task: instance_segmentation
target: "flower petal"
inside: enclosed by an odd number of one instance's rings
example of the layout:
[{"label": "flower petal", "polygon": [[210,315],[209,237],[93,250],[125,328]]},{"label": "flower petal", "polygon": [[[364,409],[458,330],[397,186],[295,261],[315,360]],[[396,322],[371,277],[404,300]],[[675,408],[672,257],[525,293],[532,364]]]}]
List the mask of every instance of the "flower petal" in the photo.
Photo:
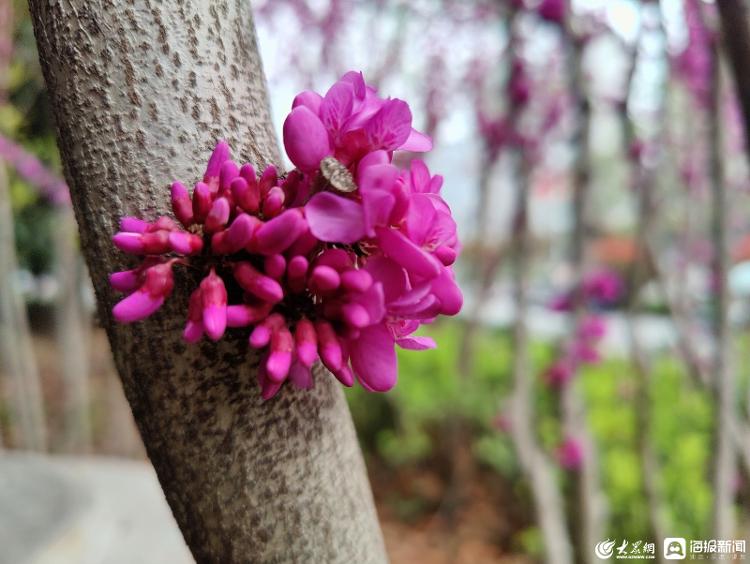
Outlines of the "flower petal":
[{"label": "flower petal", "polygon": [[335,138],[341,130],[343,125],[346,120],[352,113],[354,93],[354,88],[351,83],[339,81],[332,86],[326,94],[321,103],[319,115],[321,121],[330,134]]},{"label": "flower petal", "polygon": [[136,291],[117,303],[112,310],[113,315],[116,321],[120,323],[130,323],[142,320],[149,316],[159,309],[165,300],[164,296],[153,297],[149,292],[140,291]]},{"label": "flower petal", "polygon": [[320,165],[321,160],[332,153],[332,151],[327,131],[320,119],[311,110],[304,106],[299,106],[293,110],[286,119],[283,126],[283,140],[286,151],[291,161],[302,171],[309,172],[316,170]]},{"label": "flower petal", "polygon": [[406,140],[398,149],[406,151],[419,152],[426,152],[432,150],[433,146],[432,139],[427,135],[412,128]]},{"label": "flower petal", "polygon": [[405,143],[410,135],[412,115],[407,103],[399,99],[392,99],[385,102],[375,115],[365,124],[364,128],[372,148],[389,151],[397,149]]},{"label": "flower petal", "polygon": [[433,349],[437,346],[435,342],[432,338],[424,336],[411,336],[398,339],[396,342],[401,348],[409,350],[424,350]]},{"label": "flower petal", "polygon": [[394,229],[377,227],[376,233],[384,254],[394,260],[411,274],[427,279],[435,278],[440,273],[441,265],[437,259],[419,247],[402,233]]},{"label": "flower petal", "polygon": [[397,380],[397,361],[393,336],[383,324],[379,324],[362,329],[359,338],[350,342],[350,352],[352,367],[359,379],[368,390],[383,392],[392,388]]},{"label": "flower petal", "polygon": [[365,235],[363,209],[359,203],[327,192],[322,192],[315,195],[305,207],[305,214],[312,234],[323,242],[335,242],[347,244],[356,242]]}]

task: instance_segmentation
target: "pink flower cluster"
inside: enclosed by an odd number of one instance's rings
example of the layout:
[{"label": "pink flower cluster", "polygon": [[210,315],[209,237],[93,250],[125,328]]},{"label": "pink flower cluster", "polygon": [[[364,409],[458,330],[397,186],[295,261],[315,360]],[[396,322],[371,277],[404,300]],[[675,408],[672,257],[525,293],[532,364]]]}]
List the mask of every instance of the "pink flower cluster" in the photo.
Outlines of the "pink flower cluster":
[{"label": "pink flower cluster", "polygon": [[70,205],[70,195],[66,183],[47,167],[35,156],[27,151],[19,144],[4,136],[0,135],[0,158],[14,168],[18,175],[33,187],[37,189],[40,195],[55,205]]},{"label": "pink flower cluster", "polygon": [[611,306],[618,302],[624,295],[624,287],[622,279],[617,272],[607,269],[601,269],[587,274],[581,282],[580,289],[572,291],[556,297],[552,302],[550,307],[556,311],[569,311],[573,308],[576,297],[580,299],[583,304],[589,307],[604,308]]},{"label": "pink flower cluster", "polygon": [[607,330],[606,321],[601,317],[593,315],[587,315],[579,323],[571,340],[566,346],[559,357],[545,370],[544,377],[549,385],[556,388],[565,387],[573,378],[581,365],[596,364],[601,360],[598,348],[600,342],[605,335]]},{"label": "pink flower cluster", "polygon": [[569,471],[575,471],[579,470],[583,462],[585,454],[583,445],[581,441],[575,438],[570,437],[566,437],[558,446],[556,450],[556,458],[561,467]]},{"label": "pink flower cluster", "polygon": [[710,102],[713,65],[712,45],[714,38],[711,31],[704,21],[704,11],[710,13],[712,5],[695,0],[686,0],[683,5],[686,25],[688,33],[688,40],[684,49],[677,57],[675,63],[675,69],[684,82],[698,105],[705,108]]},{"label": "pink flower cluster", "polygon": [[201,271],[204,277],[189,299],[184,339],[192,343],[206,336],[216,342],[228,328],[250,327],[249,346],[263,351],[258,377],[264,399],[272,397],[288,379],[302,389],[313,386],[311,368],[318,359],[347,387],[357,379],[368,391],[389,391],[398,379],[395,346],[420,350],[436,346],[430,338],[412,335],[417,328],[440,315],[456,315],[462,306],[462,296],[451,268],[459,250],[456,227],[447,204],[439,195],[443,178],[431,175],[425,164],[416,160],[404,171],[391,164],[394,150],[425,151],[431,148],[430,139],[412,128],[410,107],[402,100],[381,98],[359,73],[349,72],[323,95],[306,91],[297,96],[283,127],[286,152],[297,168],[283,177],[270,165],[258,176],[251,165],[232,162],[228,145],[221,141],[212,154],[203,178],[190,193],[183,184],[174,182],[170,193],[175,220],[163,216],[150,223],[126,216],[112,241],[123,251],[145,257],[139,267],[110,275],[111,286],[129,294],[113,308],[115,320],[125,323],[138,321],[156,312],[174,288],[173,267],[184,264]]},{"label": "pink flower cluster", "polygon": [[[606,333],[607,327],[605,318],[588,312],[579,321],[572,337],[555,360],[546,369],[543,376],[549,385],[556,388],[563,388],[573,379],[581,365],[594,364],[600,362],[599,345]],[[559,311],[571,311],[577,298],[582,306],[587,309],[607,307],[615,303],[623,296],[624,288],[622,280],[616,272],[603,269],[589,273],[581,281],[579,288],[555,299],[551,305],[552,309]]]}]

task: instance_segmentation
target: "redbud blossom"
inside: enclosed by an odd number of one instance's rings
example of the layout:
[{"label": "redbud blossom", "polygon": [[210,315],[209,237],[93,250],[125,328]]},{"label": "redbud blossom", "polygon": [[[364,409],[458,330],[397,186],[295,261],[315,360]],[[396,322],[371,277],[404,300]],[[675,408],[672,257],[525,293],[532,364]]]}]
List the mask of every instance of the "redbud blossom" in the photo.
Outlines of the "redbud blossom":
[{"label": "redbud blossom", "polygon": [[214,341],[234,332],[243,334],[251,348],[260,350],[258,380],[264,400],[276,394],[287,379],[304,390],[313,386],[312,366],[319,359],[344,386],[357,382],[370,391],[389,391],[398,379],[395,346],[413,350],[435,348],[432,339],[413,335],[422,323],[459,312],[463,299],[451,268],[460,250],[451,210],[440,195],[442,176],[432,176],[424,163],[415,160],[405,171],[392,164],[394,150],[426,151],[432,148],[430,138],[412,128],[410,107],[401,100],[380,97],[359,73],[349,72],[323,96],[308,91],[298,95],[284,126],[284,147],[297,168],[285,176],[269,165],[258,176],[253,165],[232,162],[228,144],[219,141],[200,180],[191,192],[180,181],[171,183],[170,199],[176,221],[164,216],[150,222],[126,216],[112,242],[126,253],[144,256],[142,266],[110,275],[111,287],[128,295],[113,308],[114,318],[123,323],[138,321],[156,312],[173,289],[172,266],[188,267],[203,277],[190,296],[183,338],[193,344],[205,336]]}]

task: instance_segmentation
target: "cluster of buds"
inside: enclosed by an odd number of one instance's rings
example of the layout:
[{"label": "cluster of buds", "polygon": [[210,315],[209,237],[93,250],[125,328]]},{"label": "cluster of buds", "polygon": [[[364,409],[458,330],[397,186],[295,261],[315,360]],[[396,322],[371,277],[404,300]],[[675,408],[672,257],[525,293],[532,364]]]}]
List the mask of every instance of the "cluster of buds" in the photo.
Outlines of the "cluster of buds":
[{"label": "cluster of buds", "polygon": [[621,277],[617,272],[607,269],[602,269],[591,272],[583,277],[579,287],[556,297],[549,306],[555,311],[571,311],[578,300],[584,306],[590,309],[605,309],[616,304],[624,296],[624,285]]},{"label": "cluster of buds", "polygon": [[[545,369],[544,378],[549,385],[555,388],[562,388],[572,380],[582,365],[595,364],[600,361],[599,344],[606,334],[607,329],[606,320],[602,317],[589,312],[579,319],[572,337],[555,360]],[[616,272],[608,270],[599,270],[590,273],[583,278],[577,288],[555,299],[551,305],[552,309],[559,311],[571,311],[577,303],[586,311],[609,307],[621,299],[624,292],[624,286],[620,277]]]},{"label": "cluster of buds", "polygon": [[349,387],[356,381],[370,391],[385,391],[394,386],[397,376],[395,345],[416,350],[435,347],[433,340],[412,333],[439,315],[454,315],[461,309],[462,297],[451,268],[459,251],[456,228],[448,206],[439,195],[443,178],[431,175],[422,161],[414,161],[406,171],[392,165],[393,150],[427,151],[432,147],[430,139],[412,128],[409,106],[401,100],[380,98],[358,73],[348,73],[323,96],[310,91],[299,94],[284,125],[284,145],[296,169],[283,177],[270,165],[259,176],[250,164],[239,165],[231,159],[229,146],[221,141],[212,154],[202,181],[190,191],[178,181],[171,185],[171,204],[176,221],[166,216],[149,222],[126,216],[113,240],[120,250],[145,257],[139,268],[111,274],[111,286],[128,294],[112,309],[116,321],[127,323],[143,319],[157,311],[174,288],[173,268],[183,265],[202,272],[204,278],[190,296],[183,339],[193,344],[205,337],[217,342],[229,328],[249,328],[248,345],[262,353],[258,378],[264,399],[272,397],[287,380],[304,389],[313,386],[312,367],[319,359],[341,383]]}]

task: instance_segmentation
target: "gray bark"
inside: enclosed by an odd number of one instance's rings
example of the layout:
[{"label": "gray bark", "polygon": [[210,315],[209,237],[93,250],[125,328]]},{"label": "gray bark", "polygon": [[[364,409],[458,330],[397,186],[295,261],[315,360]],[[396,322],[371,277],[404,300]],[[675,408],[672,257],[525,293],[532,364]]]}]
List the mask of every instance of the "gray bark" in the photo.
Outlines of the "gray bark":
[{"label": "gray bark", "polygon": [[130,326],[114,325],[110,310],[118,296],[108,288],[107,273],[126,265],[127,260],[108,241],[123,213],[151,217],[168,211],[170,180],[199,180],[216,139],[227,138],[238,156],[257,165],[279,161],[249,3],[241,0],[131,0],[127,2],[74,0],[29,0],[40,56],[57,121],[59,142],[81,236],[82,247],[95,287],[100,316],[106,328],[125,390],[146,447],[178,524],[198,562],[274,562],[379,563],[387,561],[373,501],[351,419],[340,386],[326,373],[318,372],[313,392],[285,387],[275,399],[262,403],[255,381],[256,358],[248,349],[245,332],[230,336],[219,344],[186,345],[181,338],[189,291],[198,282],[187,274],[177,277],[175,291],[164,308],[149,320]]},{"label": "gray bark", "polygon": [[513,244],[512,248],[513,280],[513,295],[515,306],[515,315],[512,340],[513,346],[512,375],[514,386],[511,401],[511,435],[522,470],[530,485],[536,517],[544,540],[545,562],[549,564],[570,564],[574,561],[573,550],[568,533],[564,504],[552,463],[545,454],[536,437],[535,430],[534,400],[532,386],[533,381],[529,355],[528,317],[531,252],[529,225],[529,171],[521,155],[514,155],[518,164],[516,176],[517,180],[513,219]]},{"label": "gray bark", "polygon": [[[587,424],[587,412],[585,400],[574,383],[564,387],[561,393],[560,403],[563,429],[566,435],[577,440],[583,445],[584,455],[580,469],[572,476],[574,483],[569,517],[575,541],[576,559],[589,564],[597,563],[597,558],[591,548],[604,537],[608,520],[607,500],[602,489],[597,446]],[[580,295],[583,277],[587,263],[586,248],[591,226],[588,209],[590,196],[591,168],[590,155],[591,109],[583,63],[585,42],[571,29],[570,13],[573,3],[568,2],[569,17],[566,22],[566,38],[569,50],[568,63],[570,71],[571,91],[577,111],[578,124],[572,141],[577,151],[573,172],[572,205],[573,225],[570,244],[570,260],[575,280],[574,308],[570,315],[571,335],[575,334],[586,311]]]},{"label": "gray bark", "polygon": [[33,348],[24,299],[17,290],[13,277],[17,267],[12,213],[8,183],[5,169],[0,162],[0,369],[5,379],[6,399],[12,428],[13,444],[18,447],[31,450],[45,450],[47,445],[47,433],[39,373]]}]

